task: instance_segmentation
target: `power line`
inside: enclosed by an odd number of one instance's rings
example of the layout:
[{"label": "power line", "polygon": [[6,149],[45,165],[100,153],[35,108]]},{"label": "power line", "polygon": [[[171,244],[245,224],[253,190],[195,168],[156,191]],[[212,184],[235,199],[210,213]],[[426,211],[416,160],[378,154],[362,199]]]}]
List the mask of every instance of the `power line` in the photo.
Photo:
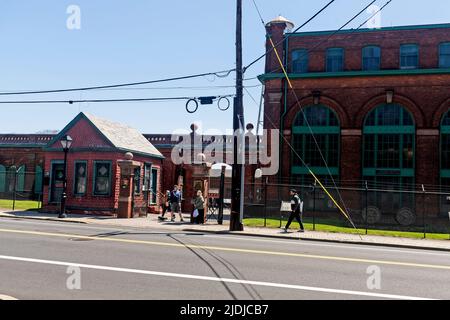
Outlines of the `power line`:
[{"label": "power line", "polygon": [[[338,29],[334,31],[325,39],[321,41],[311,48],[309,49],[300,56],[299,59],[302,58],[308,54],[312,52],[323,44],[327,42],[335,35],[341,31],[348,25],[352,22],[364,12],[372,5],[378,0],[374,0],[370,3],[354,16]],[[276,73],[281,70],[283,69],[281,67],[277,69],[270,72],[268,73]],[[287,69],[290,65],[293,62],[288,62],[285,67]],[[370,19],[366,20],[369,21]]]},{"label": "power line", "polygon": [[213,72],[197,74],[156,80],[137,82],[126,83],[109,85],[99,86],[86,87],[76,88],[63,89],[49,90],[29,91],[9,92],[0,92],[0,96],[13,95],[23,95],[36,94],[59,93],[64,92],[83,91],[103,89],[116,88],[122,87],[137,86],[147,84],[160,83],[165,82],[182,80],[189,79],[211,75],[221,78],[228,77],[231,72],[235,71],[235,69],[229,69],[229,70]]},{"label": "power line", "polygon": [[[86,99],[80,100],[82,99],[76,100],[36,100],[14,101],[0,101],[0,104],[42,104],[61,103],[59,104],[66,103],[70,104],[81,103],[95,103],[118,102],[139,102],[162,101],[185,100],[195,100],[199,99],[199,97],[159,97],[155,98],[135,98],[113,99]],[[234,97],[234,94],[230,94],[228,95],[221,95],[213,98],[223,98]]]},{"label": "power line", "polygon": [[[337,0],[331,0],[330,2],[323,7],[310,18],[305,22],[293,31],[292,33],[295,33],[305,26],[310,22],[313,20],[325,10],[333,3]],[[265,53],[253,61],[245,67],[243,68],[244,72],[253,65],[262,59],[268,54],[273,51],[273,48],[270,48],[270,49],[265,52],[267,53]],[[264,26],[265,24],[260,11],[255,1],[256,0],[253,0],[253,3],[263,24]],[[277,46],[285,40],[283,38],[283,40],[275,44],[275,46]],[[288,38],[291,35],[287,35]]]}]

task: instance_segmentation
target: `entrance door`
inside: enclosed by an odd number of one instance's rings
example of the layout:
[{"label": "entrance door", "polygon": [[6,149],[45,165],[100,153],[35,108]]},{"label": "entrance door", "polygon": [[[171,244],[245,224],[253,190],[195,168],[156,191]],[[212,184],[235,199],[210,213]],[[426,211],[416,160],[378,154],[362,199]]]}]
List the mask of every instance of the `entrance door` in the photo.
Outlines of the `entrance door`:
[{"label": "entrance door", "polygon": [[63,191],[64,177],[64,164],[60,163],[52,163],[51,180],[50,203],[60,203],[61,201],[61,196]]}]

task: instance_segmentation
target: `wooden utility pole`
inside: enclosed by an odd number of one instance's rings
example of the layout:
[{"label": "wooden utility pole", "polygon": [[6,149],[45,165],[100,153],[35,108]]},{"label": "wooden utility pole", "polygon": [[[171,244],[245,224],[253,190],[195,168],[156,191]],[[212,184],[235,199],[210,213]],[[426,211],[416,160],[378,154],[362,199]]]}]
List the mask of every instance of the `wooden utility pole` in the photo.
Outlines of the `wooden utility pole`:
[{"label": "wooden utility pole", "polygon": [[[235,134],[239,129],[243,131],[244,129],[243,94],[243,81],[242,46],[242,0],[237,0],[236,29],[236,96],[234,100],[233,113],[233,130]],[[243,171],[240,163],[242,158],[241,150],[238,150],[238,143],[236,135],[234,135],[233,157],[232,174],[232,195],[231,204],[230,227],[230,231],[243,231],[242,216],[242,212],[243,206],[241,205],[242,197],[242,190],[243,184],[242,175]],[[245,144],[245,140],[240,142]],[[238,157],[240,157],[240,161],[238,163]]]}]

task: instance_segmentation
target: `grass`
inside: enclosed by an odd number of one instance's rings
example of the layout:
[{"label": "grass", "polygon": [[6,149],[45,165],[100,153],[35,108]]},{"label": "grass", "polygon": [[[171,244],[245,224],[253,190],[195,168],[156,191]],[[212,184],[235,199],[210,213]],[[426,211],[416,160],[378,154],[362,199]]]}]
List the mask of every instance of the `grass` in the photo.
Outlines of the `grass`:
[{"label": "grass", "polygon": [[[15,210],[31,211],[36,210],[40,207],[40,202],[36,201],[26,200],[16,200],[15,203]],[[12,210],[13,204],[13,200],[4,200],[0,199],[0,208],[8,210]]]},{"label": "grass", "polygon": [[[315,224],[315,230],[318,231],[334,233],[361,234],[365,235],[366,229],[355,229],[351,227],[343,226],[337,221],[321,219],[320,222]],[[423,239],[423,232],[412,232],[388,230],[372,229],[368,229],[368,235],[375,235],[397,237]],[[252,227],[264,227],[264,218],[248,218],[243,221],[245,226]],[[426,239],[449,240],[450,237],[448,233],[430,233],[426,232]],[[267,218],[266,225],[269,228],[280,228],[280,220],[275,218]],[[303,223],[306,230],[313,230],[313,225],[311,219],[304,219]],[[294,220],[289,228],[293,230],[299,229],[299,224]],[[282,227],[284,227],[286,223],[287,219],[282,219]]]}]

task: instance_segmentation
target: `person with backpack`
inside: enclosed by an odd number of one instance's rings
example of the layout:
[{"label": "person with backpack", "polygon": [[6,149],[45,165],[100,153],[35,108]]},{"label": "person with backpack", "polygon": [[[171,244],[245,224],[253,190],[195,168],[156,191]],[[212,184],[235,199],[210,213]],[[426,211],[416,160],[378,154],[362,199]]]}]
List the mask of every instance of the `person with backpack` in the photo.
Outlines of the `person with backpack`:
[{"label": "person with backpack", "polygon": [[184,221],[181,211],[181,193],[178,189],[178,185],[175,185],[173,190],[170,192],[169,203],[170,201],[171,213],[171,222],[175,221],[176,212],[177,213],[179,213],[181,223],[182,222]]},{"label": "person with backpack", "polygon": [[303,204],[296,190],[291,188],[290,192],[291,198],[291,212],[286,225],[284,228],[284,232],[287,232],[294,218],[296,219],[300,226],[299,232],[304,232],[304,226],[302,222],[302,216],[301,218],[303,207],[302,209]]}]

